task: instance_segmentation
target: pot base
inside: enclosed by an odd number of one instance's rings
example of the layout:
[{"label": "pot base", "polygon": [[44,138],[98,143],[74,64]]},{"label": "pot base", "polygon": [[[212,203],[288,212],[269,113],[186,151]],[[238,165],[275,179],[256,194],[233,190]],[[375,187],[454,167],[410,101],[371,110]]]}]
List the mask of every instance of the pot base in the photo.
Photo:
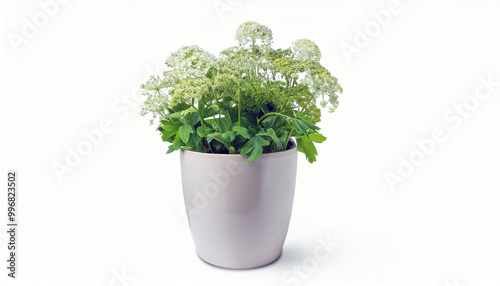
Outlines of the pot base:
[{"label": "pot base", "polygon": [[282,252],[280,252],[278,256],[269,261],[263,263],[259,265],[247,267],[241,267],[225,265],[220,265],[212,263],[206,260],[202,257],[200,256],[198,252],[197,251],[197,256],[204,262],[212,266],[221,268],[225,269],[234,270],[246,270],[259,268],[268,266],[278,261],[282,254]]}]

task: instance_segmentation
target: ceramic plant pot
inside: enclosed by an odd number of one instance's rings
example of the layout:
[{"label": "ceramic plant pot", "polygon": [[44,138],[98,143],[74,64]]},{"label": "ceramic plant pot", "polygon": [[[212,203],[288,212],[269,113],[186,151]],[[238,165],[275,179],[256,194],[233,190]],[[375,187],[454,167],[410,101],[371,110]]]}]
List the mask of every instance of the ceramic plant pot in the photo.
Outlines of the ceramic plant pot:
[{"label": "ceramic plant pot", "polygon": [[255,162],[247,163],[247,157],[236,154],[211,154],[182,150],[180,155],[184,198],[191,232],[198,255],[208,263],[225,268],[240,269],[254,268],[274,262],[280,257],[288,229],[291,215],[295,188],[297,164],[297,149],[295,145],[293,148],[285,151],[264,154]]}]

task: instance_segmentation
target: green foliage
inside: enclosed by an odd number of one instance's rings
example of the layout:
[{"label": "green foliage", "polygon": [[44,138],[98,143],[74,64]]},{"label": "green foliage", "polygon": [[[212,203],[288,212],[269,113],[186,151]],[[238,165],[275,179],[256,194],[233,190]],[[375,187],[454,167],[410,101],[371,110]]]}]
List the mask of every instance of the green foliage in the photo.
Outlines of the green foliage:
[{"label": "green foliage", "polygon": [[179,131],[181,140],[186,144],[187,144],[190,138],[190,134],[192,134],[194,133],[193,128],[189,125],[183,125],[180,129]]},{"label": "green foliage", "polygon": [[315,162],[316,160],[317,150],[311,139],[308,135],[303,135],[305,136],[297,136],[296,138],[298,151],[303,152],[306,156],[307,160],[311,163]]},{"label": "green foliage", "polygon": [[246,22],[237,29],[236,38],[238,45],[224,50],[216,57],[196,46],[185,46],[172,53],[166,61],[167,71],[161,76],[154,76],[141,86],[146,99],[142,107],[141,115],[152,115],[151,123],[158,119],[162,140],[171,143],[166,153],[182,149],[211,153],[219,153],[247,155],[249,162],[256,161],[264,153],[283,151],[293,147],[292,136],[296,141],[297,149],[305,154],[308,161],[312,163],[316,160],[317,150],[314,143],[323,143],[327,138],[319,133],[320,129],[317,125],[321,118],[321,106],[332,112],[338,107],[338,95],[343,92],[336,78],[332,76],[328,70],[320,64],[321,52],[315,43],[307,39],[296,40],[289,49],[273,49],[271,45],[273,40],[272,32],[268,27],[254,22]]},{"label": "green foliage", "polygon": [[265,140],[263,137],[259,136],[254,136],[256,137],[253,137],[245,144],[241,150],[241,154],[244,154],[242,155],[248,154],[248,162],[255,161],[262,155],[263,151],[263,147],[266,146],[270,145],[269,141]]},{"label": "green foliage", "polygon": [[250,137],[250,136],[247,129],[244,127],[238,126],[234,126],[233,129],[234,132],[239,135],[246,139],[249,139]]}]

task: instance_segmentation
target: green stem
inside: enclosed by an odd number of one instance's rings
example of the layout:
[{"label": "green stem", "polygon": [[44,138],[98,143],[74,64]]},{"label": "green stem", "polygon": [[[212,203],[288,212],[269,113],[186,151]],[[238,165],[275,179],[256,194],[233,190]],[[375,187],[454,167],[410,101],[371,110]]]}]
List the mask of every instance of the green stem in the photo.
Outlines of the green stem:
[{"label": "green stem", "polygon": [[[290,131],[285,141],[285,144],[284,149],[286,150],[289,141],[294,128],[294,125],[296,124],[292,124],[291,130]],[[295,119],[294,122],[295,123]]]},{"label": "green stem", "polygon": [[213,152],[210,145],[206,140],[206,138],[202,138],[203,146],[206,152],[207,153],[208,153],[207,150],[206,146],[208,146],[208,148],[210,151],[210,153],[214,153]]},{"label": "green stem", "polygon": [[219,109],[218,118],[219,119],[217,123],[217,128],[218,126],[219,132],[223,133],[222,132],[222,129],[220,125],[221,125],[221,112],[220,103],[217,99],[217,105]]},{"label": "green stem", "polygon": [[[158,109],[158,112],[161,116],[166,117],[166,115],[162,110]],[[161,95],[161,93],[159,89],[156,90],[158,94],[158,97],[162,96]]]},{"label": "green stem", "polygon": [[166,117],[166,115],[163,111],[159,110],[158,109],[158,113],[163,117]]},{"label": "green stem", "polygon": [[238,96],[238,126],[241,126],[241,85],[239,85]]}]

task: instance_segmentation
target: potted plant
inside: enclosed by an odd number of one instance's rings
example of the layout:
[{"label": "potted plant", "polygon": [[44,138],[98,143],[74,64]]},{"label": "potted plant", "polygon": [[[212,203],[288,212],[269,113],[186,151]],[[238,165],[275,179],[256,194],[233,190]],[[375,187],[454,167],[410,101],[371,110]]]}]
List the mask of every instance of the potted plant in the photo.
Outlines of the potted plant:
[{"label": "potted plant", "polygon": [[222,267],[238,269],[253,268],[271,263],[280,256],[289,225],[293,202],[297,164],[297,152],[303,152],[310,163],[315,162],[317,153],[315,144],[326,140],[317,124],[322,116],[320,107],[328,107],[330,112],[336,111],[338,95],[343,91],[336,80],[320,62],[321,54],[317,45],[308,39],[297,40],[288,49],[275,49],[271,47],[272,33],[268,27],[254,22],[246,22],[238,27],[236,34],[237,45],[224,50],[217,57],[196,46],[185,46],[172,53],[166,61],[167,69],[162,76],[152,76],[142,87],[146,98],[140,114],[152,116],[151,123],[159,121],[158,130],[161,134],[162,140],[170,143],[167,154],[180,149],[183,190],[190,228],[198,255],[206,262]]}]

